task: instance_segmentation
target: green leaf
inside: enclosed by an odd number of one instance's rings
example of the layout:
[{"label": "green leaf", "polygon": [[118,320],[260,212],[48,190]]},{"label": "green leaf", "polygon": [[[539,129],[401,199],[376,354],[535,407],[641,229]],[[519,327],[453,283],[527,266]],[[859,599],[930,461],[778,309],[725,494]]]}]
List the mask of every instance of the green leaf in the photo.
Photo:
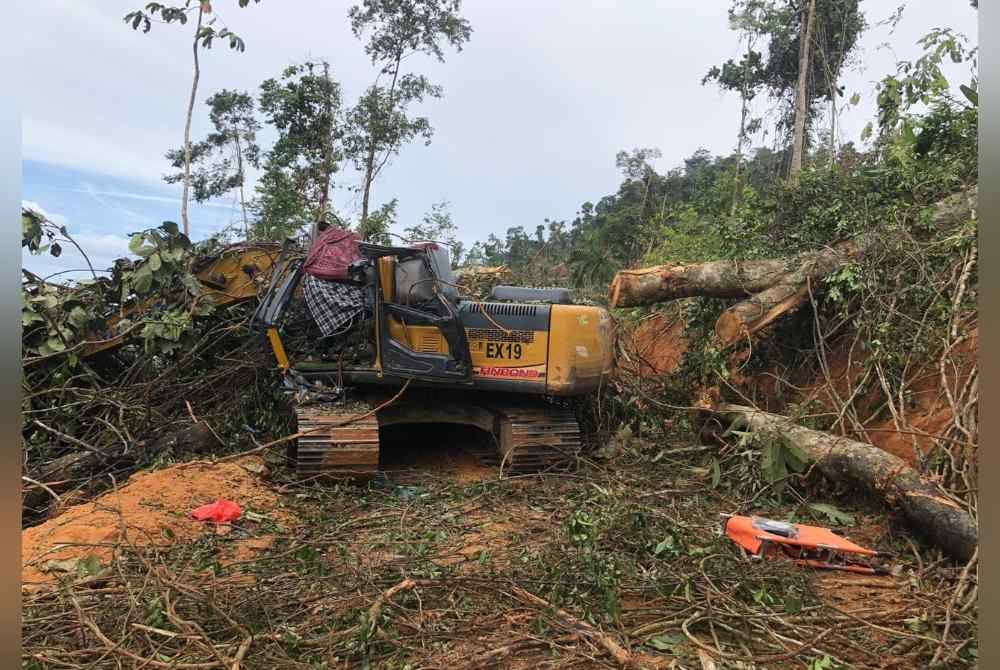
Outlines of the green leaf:
[{"label": "green leaf", "polygon": [[667,551],[672,550],[675,546],[675,538],[671,535],[669,535],[658,543],[654,549],[654,555],[658,556]]},{"label": "green leaf", "polygon": [[833,505],[822,503],[813,503],[808,506],[812,512],[825,518],[835,525],[854,525],[856,519],[850,514],[842,511]]},{"label": "green leaf", "polygon": [[648,639],[647,644],[658,651],[674,652],[676,647],[683,644],[686,640],[682,636],[675,634],[664,634]]},{"label": "green leaf", "polygon": [[69,322],[75,327],[79,329],[85,327],[89,320],[89,316],[84,308],[78,306],[73,307],[68,316]]},{"label": "green leaf", "polygon": [[970,102],[973,106],[978,107],[979,102],[978,93],[976,90],[962,83],[959,88],[963,94]]},{"label": "green leaf", "polygon": [[860,94],[856,93],[854,93],[851,97],[849,101],[852,106],[855,106],[859,104],[861,97],[860,99]]},{"label": "green leaf", "polygon": [[142,265],[137,271],[133,273],[131,283],[137,293],[141,295],[147,294],[150,290],[152,286],[152,275],[148,265]]},{"label": "green leaf", "polygon": [[22,310],[22,326],[27,327],[35,323],[44,322],[44,318],[40,315],[35,312],[28,310]]},{"label": "green leaf", "polygon": [[141,233],[135,233],[131,235],[128,247],[130,252],[138,255],[138,249],[143,245],[144,239]]},{"label": "green leaf", "polygon": [[162,266],[162,261],[161,254],[155,253],[148,257],[148,260],[150,268],[153,272],[158,271]]},{"label": "green leaf", "polygon": [[48,348],[53,352],[60,352],[65,350],[66,348],[65,344],[57,337],[49,337],[45,343]]},{"label": "green leaf", "polygon": [[99,559],[93,554],[89,554],[76,562],[76,572],[79,577],[88,577],[97,575],[101,570],[101,564]]},{"label": "green leaf", "polygon": [[871,122],[870,122],[865,125],[862,131],[860,137],[861,141],[866,141],[871,137],[873,130],[873,126]]}]

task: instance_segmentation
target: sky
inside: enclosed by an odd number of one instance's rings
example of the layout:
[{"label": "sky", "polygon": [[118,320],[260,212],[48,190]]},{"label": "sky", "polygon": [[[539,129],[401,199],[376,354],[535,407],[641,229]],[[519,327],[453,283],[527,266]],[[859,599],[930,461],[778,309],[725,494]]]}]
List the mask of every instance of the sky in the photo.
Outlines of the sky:
[{"label": "sky", "polygon": [[[665,172],[701,147],[719,155],[734,150],[740,115],[738,97],[700,83],[709,68],[741,53],[736,34],[728,29],[728,0],[465,0],[462,12],[474,27],[471,39],[460,53],[447,52],[444,64],[423,56],[410,59],[412,69],[444,87],[444,97],[420,106],[436,131],[430,146],[414,141],[392,161],[372,188],[374,205],[399,198],[397,231],[419,220],[432,204],[446,199],[465,245],[520,224],[530,231],[545,219],[572,219],[581,204],[614,192],[620,180],[614,154],[635,147],[657,147],[663,152],[655,167]],[[179,218],[180,186],[164,184],[165,150],[181,146],[191,71],[190,26],[155,25],[149,34],[131,31],[121,17],[144,3],[137,0],[50,0],[14,3],[24,50],[20,103],[22,117],[23,199],[68,228],[99,269],[127,252],[127,234]],[[264,0],[240,10],[235,0],[214,0],[216,19],[246,40],[246,52],[236,53],[221,44],[201,53],[202,70],[192,136],[196,141],[210,129],[204,99],[221,88],[257,91],[261,81],[304,59],[327,59],[348,103],[373,81],[376,71],[348,26],[349,0]],[[895,29],[874,25],[891,15],[904,0],[863,0],[862,7],[872,28],[861,39],[855,63],[842,79],[848,95],[859,93],[862,102],[840,116],[841,139],[857,141],[864,125],[874,118],[876,82],[902,60],[920,56],[916,40],[934,27],[951,27],[977,40],[977,15],[966,0],[909,0]],[[192,238],[202,239],[239,220],[238,201],[227,198],[191,206]],[[59,258],[24,256],[24,266],[42,275],[87,267],[71,248]],[[333,197],[339,212],[355,218],[360,211],[360,197],[343,187]],[[348,169],[338,176],[344,187],[358,184],[358,176]]]}]

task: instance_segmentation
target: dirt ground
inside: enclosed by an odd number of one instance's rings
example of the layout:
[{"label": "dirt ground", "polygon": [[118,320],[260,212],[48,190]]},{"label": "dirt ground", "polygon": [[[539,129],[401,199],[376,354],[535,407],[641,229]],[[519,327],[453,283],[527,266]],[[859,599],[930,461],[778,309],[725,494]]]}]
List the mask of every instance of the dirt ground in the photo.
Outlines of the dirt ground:
[{"label": "dirt ground", "polygon": [[[124,484],[87,503],[69,507],[46,522],[23,531],[21,540],[22,562],[22,584],[27,588],[53,583],[72,569],[75,562],[93,554],[103,564],[109,564],[118,546],[126,545],[166,547],[178,542],[192,541],[206,533],[217,532],[213,525],[194,520],[190,515],[193,509],[221,498],[238,501],[246,511],[260,510],[272,516],[286,519],[279,496],[263,483],[260,477],[267,469],[260,457],[248,457],[237,462],[209,464],[182,464],[136,474]],[[235,547],[237,557],[245,557],[260,540],[256,540],[243,547]]]},{"label": "dirt ground", "polygon": [[[854,406],[867,432],[854,436],[901,458],[912,465],[917,465],[921,456],[931,452],[936,436],[953,421],[953,417],[941,371],[935,366],[925,366],[911,381],[905,405],[905,425],[887,410],[881,388],[876,383],[856,398]],[[845,337],[833,343],[828,354],[828,374],[812,370],[767,369],[746,376],[738,371],[741,360],[735,362],[731,381],[741,387],[746,396],[761,401],[761,408],[783,414],[789,405],[817,402],[828,411],[837,412],[842,400],[849,397],[864,374],[867,355],[854,341]],[[623,333],[628,358],[617,361],[623,373],[647,378],[667,376],[677,368],[688,346],[684,336],[684,322],[671,310],[651,313],[632,325]],[[978,355],[978,326],[953,351],[955,367],[947,370],[944,376],[953,394],[965,383]]]},{"label": "dirt ground", "polygon": [[[24,576],[37,583],[25,600],[25,655],[37,667],[116,667],[153,659],[155,667],[231,667],[246,644],[239,668],[483,668],[617,667],[608,643],[626,651],[633,668],[821,667],[922,668],[937,649],[948,596],[958,573],[932,552],[914,555],[897,527],[881,514],[829,499],[856,517],[846,535],[873,548],[897,552],[898,577],[813,572],[780,561],[748,562],[719,532],[719,513],[740,509],[776,518],[803,513],[802,505],[761,501],[747,508],[739,491],[713,490],[701,457],[664,457],[654,445],[633,446],[613,462],[584,464],[574,472],[503,478],[476,458],[481,435],[427,431],[386,445],[385,478],[365,485],[313,486],[296,483],[280,463],[259,461],[175,466],[139,475],[91,504],[77,506],[24,533]],[[188,518],[191,509],[223,494],[254,512],[223,535]],[[952,667],[969,666],[971,620],[952,607]],[[81,559],[93,552],[107,569],[95,576],[43,572],[46,561]],[[49,588],[62,575],[63,589]]]}]

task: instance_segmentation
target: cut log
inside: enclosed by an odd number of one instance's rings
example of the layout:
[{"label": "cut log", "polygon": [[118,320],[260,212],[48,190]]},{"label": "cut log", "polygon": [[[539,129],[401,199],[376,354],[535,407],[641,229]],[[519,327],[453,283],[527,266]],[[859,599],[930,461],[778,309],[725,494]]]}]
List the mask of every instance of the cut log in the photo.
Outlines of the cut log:
[{"label": "cut log", "polygon": [[784,275],[772,286],[726,309],[716,322],[715,333],[722,346],[729,346],[765,328],[782,316],[795,311],[808,301],[810,281],[814,283],[848,263],[860,259],[873,248],[878,238],[873,234],[865,234],[853,239],[839,243],[828,249],[801,255],[796,269]]},{"label": "cut log", "polygon": [[695,296],[726,298],[740,298],[748,296],[770,287],[796,266],[797,259],[781,259],[741,261],[724,260],[690,264],[668,264],[636,270],[624,270],[617,273],[611,285],[609,293],[609,304],[613,307],[629,307]]},{"label": "cut log", "polygon": [[806,280],[819,278],[837,269],[847,262],[861,257],[871,248],[876,236],[867,234],[817,251],[805,252],[792,257],[764,260],[736,261],[713,261],[704,263],[664,265],[638,270],[623,270],[616,275],[609,290],[609,304],[613,307],[635,306],[695,296],[725,298],[749,298],[746,302],[751,305],[756,298],[771,289],[775,289],[774,297],[766,299],[762,306],[746,308],[752,313],[763,315],[772,307],[786,301],[805,285]]},{"label": "cut log", "polygon": [[196,454],[201,455],[209,453],[212,449],[220,446],[218,441],[211,429],[205,421],[199,421],[165,433],[147,441],[144,445],[140,445],[141,450],[148,454],[157,454],[170,450],[175,456],[190,455]]},{"label": "cut log", "polygon": [[[715,261],[691,264],[670,264],[635,270],[623,270],[616,275],[609,289],[609,303],[611,307],[630,307],[695,296],[744,299],[726,310],[716,322],[716,335],[723,346],[731,345],[760,331],[782,316],[793,312],[808,301],[810,282],[817,282],[849,262],[858,260],[875,250],[879,239],[876,233],[869,232],[820,250],[807,252],[791,257],[766,260],[731,261]],[[937,202],[931,221],[936,228],[947,228],[958,226],[975,217],[978,193],[976,185]]]},{"label": "cut log", "polygon": [[808,464],[814,464],[828,479],[847,482],[861,487],[883,499],[890,507],[899,510],[914,532],[958,561],[968,562],[978,546],[978,525],[970,514],[944,495],[937,487],[898,457],[868,444],[798,426],[786,417],[739,405],[721,404],[712,409],[713,413],[729,421],[738,420],[755,432],[781,435],[797,448]]}]

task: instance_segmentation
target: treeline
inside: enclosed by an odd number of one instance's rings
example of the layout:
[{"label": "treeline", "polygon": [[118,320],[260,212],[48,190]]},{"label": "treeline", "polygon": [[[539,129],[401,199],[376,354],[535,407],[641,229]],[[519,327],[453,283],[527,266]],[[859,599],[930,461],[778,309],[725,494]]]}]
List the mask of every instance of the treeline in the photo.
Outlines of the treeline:
[{"label": "treeline", "polygon": [[[519,225],[471,246],[466,263],[508,266],[524,281],[544,283],[562,280],[582,289],[606,287],[617,270],[661,263],[783,256],[822,246],[901,219],[916,224],[924,207],[977,180],[978,81],[975,49],[961,33],[938,28],[920,40],[924,52],[914,61],[903,61],[878,84],[877,115],[861,134],[866,147],[835,141],[836,113],[827,118],[819,101],[834,102],[846,94],[829,77],[806,91],[808,102],[800,170],[795,170],[797,145],[794,136],[797,96],[792,86],[776,84],[768,55],[750,49],[748,58],[763,70],[727,63],[711,70],[704,80],[740,91],[745,103],[756,87],[768,91],[783,113],[771,130],[780,138],[775,148],[748,149],[751,132],[759,132],[762,120],[749,118],[748,106],[743,106],[736,151],[721,157],[700,149],[675,168],[659,173],[652,164],[661,152],[648,148],[619,152],[615,160],[623,179],[616,192],[582,204],[572,220],[546,220],[531,230]],[[747,23],[746,8],[777,7],[776,3],[737,2],[733,9],[734,25],[746,40],[747,26],[776,26],[775,22]],[[941,69],[947,63],[968,65],[968,79],[950,83]],[[864,25],[855,2],[846,2],[856,28]],[[772,48],[793,49],[777,34],[771,34]],[[818,11],[836,13],[837,2],[817,2]],[[811,86],[820,75],[813,72],[807,79]],[[839,55],[839,63],[849,58],[850,50]],[[740,87],[737,73],[750,80]],[[794,80],[793,72],[785,75],[786,84]],[[858,103],[853,94],[846,104]],[[758,44],[759,33],[748,44]]]}]

